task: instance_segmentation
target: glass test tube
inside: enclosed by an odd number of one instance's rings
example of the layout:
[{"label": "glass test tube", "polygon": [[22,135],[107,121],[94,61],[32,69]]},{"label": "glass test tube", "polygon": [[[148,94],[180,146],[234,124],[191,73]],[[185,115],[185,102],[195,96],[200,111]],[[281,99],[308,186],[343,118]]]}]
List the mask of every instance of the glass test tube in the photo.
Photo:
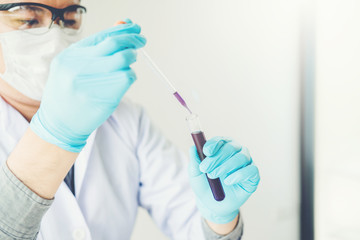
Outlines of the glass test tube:
[{"label": "glass test tube", "polygon": [[[203,152],[203,147],[206,142],[205,136],[202,130],[201,129],[200,123],[198,115],[194,114],[190,114],[186,119],[188,123],[191,133],[194,142],[199,156],[201,161],[203,161],[206,157],[204,153]],[[215,200],[217,201],[221,201],[225,198],[225,194],[220,180],[219,178],[215,179],[211,179],[206,175],[207,179],[209,183],[211,190]]]}]

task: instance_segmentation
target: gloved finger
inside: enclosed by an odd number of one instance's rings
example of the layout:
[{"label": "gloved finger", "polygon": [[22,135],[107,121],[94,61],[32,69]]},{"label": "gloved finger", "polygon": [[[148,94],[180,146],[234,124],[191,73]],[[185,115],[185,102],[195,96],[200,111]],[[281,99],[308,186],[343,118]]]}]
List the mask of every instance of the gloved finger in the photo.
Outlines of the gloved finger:
[{"label": "gloved finger", "polygon": [[208,176],[213,179],[223,176],[227,176],[234,172],[251,164],[252,160],[250,156],[247,148],[243,147],[241,151],[237,153],[224,162],[212,171],[208,173]]},{"label": "gloved finger", "polygon": [[106,73],[92,74],[88,75],[88,74],[82,76],[78,76],[77,81],[76,79],[76,84],[81,87],[84,88],[88,87],[90,89],[98,91],[99,90],[105,88],[113,89],[115,86],[119,81],[119,79],[127,79],[126,83],[131,84],[136,80],[136,75],[133,69],[129,68],[125,69],[112,72]]},{"label": "gloved finger", "polygon": [[105,40],[98,44],[94,46],[86,48],[82,48],[81,51],[83,51],[86,56],[96,57],[96,56],[100,57],[101,56],[108,56],[118,52],[122,50],[130,48],[137,49],[144,47],[146,43],[146,40],[144,36],[137,34],[131,33],[129,34],[125,34],[106,38]]},{"label": "gloved finger", "polygon": [[250,193],[254,192],[257,188],[258,184],[260,180],[260,177],[258,169],[255,165],[252,164],[244,168],[242,168],[234,172],[224,179],[224,183],[227,185],[232,185],[237,184],[241,186],[244,190]]},{"label": "gloved finger", "polygon": [[87,65],[88,71],[87,69],[87,74],[92,74],[109,73],[118,71],[124,69],[126,69],[137,60],[137,54],[136,50],[132,49],[128,49],[121,51],[113,55],[99,58],[94,58],[94,61],[90,61]]},{"label": "gloved finger", "polygon": [[132,23],[132,21],[131,20],[127,18],[128,19],[117,21],[119,22],[116,22],[114,26],[121,24],[125,24]]},{"label": "gloved finger", "polygon": [[93,46],[98,44],[106,39],[106,38],[123,34],[130,34],[128,33],[140,34],[142,28],[138,25],[133,23],[129,23],[127,24],[120,24],[116,26],[107,29],[84,39],[70,46],[70,48],[77,48]]},{"label": "gloved finger", "polygon": [[203,174],[199,169],[199,165],[201,161],[198,155],[197,150],[195,146],[192,146],[189,151],[190,159],[189,165],[188,168],[188,172],[190,177],[196,177],[202,174]]},{"label": "gloved finger", "polygon": [[[204,159],[200,165],[200,170],[205,173],[209,173],[213,171],[214,169],[218,167],[237,153],[241,151],[242,147],[235,142],[227,142],[224,144],[219,144],[223,146],[217,151],[215,155],[209,156],[211,157],[208,156]],[[218,141],[219,143],[222,141]]]},{"label": "gloved finger", "polygon": [[[137,79],[135,72],[130,68],[128,69],[109,73],[105,73],[94,75],[87,75],[78,77],[76,85],[82,88],[82,92],[85,92],[91,95],[91,100],[92,100],[98,103],[109,104],[118,103],[123,95],[133,83]],[[116,101],[113,100],[116,99]]]},{"label": "gloved finger", "polygon": [[127,18],[123,21],[129,24],[132,24],[133,22],[132,23],[131,19]]},{"label": "gloved finger", "polygon": [[221,149],[224,144],[231,141],[231,139],[230,138],[220,137],[216,137],[212,138],[206,142],[203,148],[203,153],[207,156],[209,157],[214,155]]}]

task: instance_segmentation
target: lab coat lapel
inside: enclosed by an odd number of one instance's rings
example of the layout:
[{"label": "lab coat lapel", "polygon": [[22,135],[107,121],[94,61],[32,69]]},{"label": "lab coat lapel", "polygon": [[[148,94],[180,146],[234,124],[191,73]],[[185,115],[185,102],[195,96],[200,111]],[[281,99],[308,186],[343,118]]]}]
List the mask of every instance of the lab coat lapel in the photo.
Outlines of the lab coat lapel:
[{"label": "lab coat lapel", "polygon": [[43,218],[41,226],[38,240],[44,239],[59,240],[68,239],[91,240],[91,234],[84,216],[78,203],[77,200],[81,193],[81,189],[90,157],[92,152],[96,134],[96,129],[89,137],[86,145],[77,158],[75,164],[75,197],[65,182],[62,182],[55,196],[55,201]]},{"label": "lab coat lapel", "polygon": [[79,155],[75,163],[75,193],[76,197],[80,196],[81,192],[81,189],[85,175],[88,164],[92,151],[94,143],[97,130],[95,130],[89,137],[86,145]]},{"label": "lab coat lapel", "polygon": [[75,191],[76,199],[64,181],[62,182],[55,196],[55,200],[53,204],[42,220],[42,224],[40,230],[39,239],[50,239],[54,240],[73,239],[83,239],[90,240],[91,238],[90,232],[83,214],[77,200],[81,193],[81,189],[84,179],[89,160],[91,155],[96,135],[96,130],[89,137],[86,145],[77,158],[75,164]]},{"label": "lab coat lapel", "polygon": [[43,217],[40,229],[38,240],[41,239],[47,240],[48,239],[54,240],[75,239],[82,239],[91,240],[90,232],[84,217],[78,204],[74,196],[70,190],[64,182],[62,182],[55,196],[55,199],[52,205],[48,211]]}]

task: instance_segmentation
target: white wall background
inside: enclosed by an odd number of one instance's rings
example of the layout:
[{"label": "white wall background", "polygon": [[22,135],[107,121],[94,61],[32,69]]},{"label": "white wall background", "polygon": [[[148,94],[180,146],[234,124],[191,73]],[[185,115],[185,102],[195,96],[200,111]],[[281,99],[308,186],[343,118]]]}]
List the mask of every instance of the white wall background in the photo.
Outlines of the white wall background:
[{"label": "white wall background", "polygon": [[316,240],[358,240],[360,235],[360,155],[359,151],[360,141],[360,17],[360,0],[318,0],[317,34],[316,51],[317,58],[316,115],[316,181],[315,188],[316,196],[315,212]]},{"label": "white wall background", "polygon": [[[256,163],[259,167],[262,179],[258,190],[241,209],[245,222],[245,230],[244,239],[257,239],[281,240],[298,239],[298,220],[299,202],[298,197],[299,113],[299,29],[297,0],[233,0],[221,1],[199,0],[183,0],[179,1],[167,0],[146,1],[136,0],[88,0],[84,3],[89,9],[87,34],[112,26],[114,22],[128,17],[142,26],[144,35],[148,38],[147,51],[175,84],[191,106],[201,117],[206,134],[209,138],[218,135],[231,136],[249,148]],[[127,95],[145,106],[156,125],[160,127],[165,135],[186,152],[192,142],[184,119],[186,114],[178,105],[144,62],[140,59],[136,66],[138,80]],[[164,239],[145,213],[141,211],[134,231],[133,240],[144,239]]]}]

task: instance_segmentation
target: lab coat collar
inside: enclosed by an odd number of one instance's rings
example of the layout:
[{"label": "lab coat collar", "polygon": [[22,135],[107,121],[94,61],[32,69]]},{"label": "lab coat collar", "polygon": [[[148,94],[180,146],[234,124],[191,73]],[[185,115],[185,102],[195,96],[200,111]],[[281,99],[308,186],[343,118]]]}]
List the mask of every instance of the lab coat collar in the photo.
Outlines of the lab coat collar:
[{"label": "lab coat collar", "polygon": [[9,104],[1,97],[0,98],[0,131],[4,131],[6,134],[8,140],[7,141],[12,143],[11,145],[12,149],[8,149],[10,150],[10,153],[22,136],[23,136],[29,125],[29,124],[25,118],[15,109]]}]

